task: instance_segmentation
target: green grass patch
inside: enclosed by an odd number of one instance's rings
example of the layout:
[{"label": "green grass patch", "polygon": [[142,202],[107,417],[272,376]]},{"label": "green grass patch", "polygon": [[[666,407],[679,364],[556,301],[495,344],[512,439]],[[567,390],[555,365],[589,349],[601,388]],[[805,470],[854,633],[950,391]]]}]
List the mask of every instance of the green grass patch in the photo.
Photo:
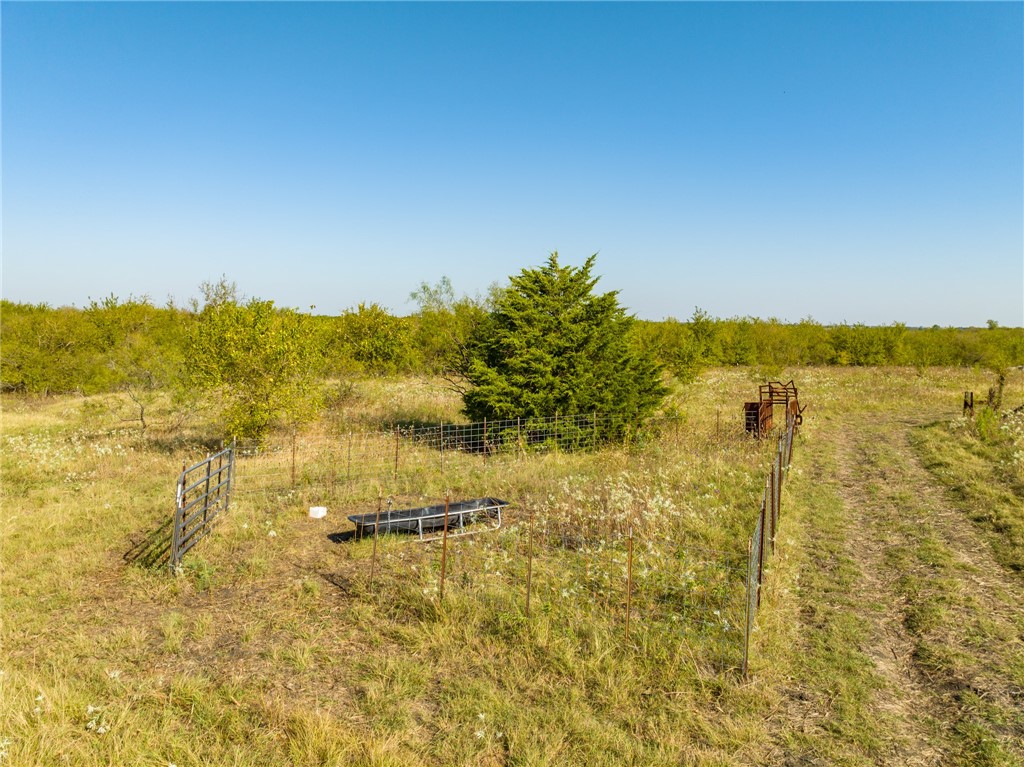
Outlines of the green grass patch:
[{"label": "green grass patch", "polygon": [[946,488],[963,514],[983,531],[998,562],[1024,577],[1024,414],[1015,414],[1003,420],[998,427],[975,423],[963,418],[931,424],[913,432],[913,443],[926,467],[939,483]]}]

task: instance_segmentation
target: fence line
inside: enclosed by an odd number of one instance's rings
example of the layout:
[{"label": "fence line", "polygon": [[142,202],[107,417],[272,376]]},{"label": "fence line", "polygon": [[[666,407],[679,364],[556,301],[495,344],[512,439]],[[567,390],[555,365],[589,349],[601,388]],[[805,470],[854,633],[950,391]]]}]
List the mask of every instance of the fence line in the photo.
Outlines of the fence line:
[{"label": "fence line", "polygon": [[433,614],[433,603],[448,600],[469,600],[488,607],[487,625],[504,622],[513,627],[523,620],[546,620],[560,632],[575,625],[602,632],[614,643],[635,648],[654,642],[680,649],[683,642],[715,670],[738,669],[741,661],[744,581],[742,560],[721,551],[674,542],[624,522],[610,536],[605,529],[585,538],[571,522],[535,515],[531,526],[528,509],[520,509],[519,523],[485,535],[459,539],[456,545],[410,543],[389,535],[380,537],[377,552],[365,565],[377,577],[366,593],[394,615]]},{"label": "fence line", "polygon": [[775,551],[776,537],[781,508],[781,490],[792,459],[794,439],[799,425],[802,419],[797,401],[793,399],[786,404],[786,428],[779,436],[770,470],[766,479],[759,512],[748,546],[748,556],[746,582],[746,612],[744,624],[742,674],[748,676],[751,639],[760,605],[765,576],[765,565]]},{"label": "fence line", "polygon": [[[416,424],[381,430],[350,431],[332,436],[292,435],[270,441],[239,441],[239,480],[236,492],[247,494],[273,493],[310,487],[326,490],[329,497],[339,493],[346,495],[371,492],[374,486],[398,484],[400,480],[446,475],[459,462],[473,458],[485,461],[521,459],[533,455],[575,454],[615,445],[629,449],[640,447],[664,436],[678,435],[688,425],[682,417],[654,417],[638,429],[617,417],[590,414],[582,415],[478,422],[467,424]],[[743,434],[739,426],[717,430],[718,436]]]},{"label": "fence line", "polygon": [[[655,631],[667,638],[698,634],[702,645],[713,649],[714,666],[748,671],[751,639],[768,561],[774,549],[783,481],[791,458],[799,411],[795,401],[786,406],[786,429],[778,439],[746,557],[673,541],[662,520],[636,508],[620,509],[574,507],[561,517],[535,515],[530,499],[512,499],[520,508],[512,517],[531,521],[494,532],[491,545],[467,539],[445,550],[449,594],[472,593],[490,602],[504,602],[529,616],[532,602],[548,612],[596,610],[610,620],[622,622],[627,643]],[[398,480],[442,480],[463,462],[516,461],[526,456],[590,451],[611,443],[633,448],[688,428],[682,418],[653,418],[643,429],[633,430],[619,419],[592,414],[465,424],[412,425],[385,431],[348,432],[334,437],[300,437],[296,433],[276,442],[240,443],[183,470],[179,477],[170,562],[176,570],[184,553],[209,532],[211,522],[228,507],[231,492],[279,498],[304,489],[337,498],[337,494],[380,499],[386,483],[399,490]],[[390,555],[391,544],[383,546],[380,568],[391,561],[395,572],[371,592],[390,594],[394,607],[408,603],[409,567],[412,563],[420,587],[425,573],[438,567],[428,545],[407,546]],[[535,551],[543,551],[557,566],[534,561]],[[372,568],[377,569],[376,539]],[[719,425],[714,438],[724,436]],[[744,435],[740,423],[735,436]]]}]

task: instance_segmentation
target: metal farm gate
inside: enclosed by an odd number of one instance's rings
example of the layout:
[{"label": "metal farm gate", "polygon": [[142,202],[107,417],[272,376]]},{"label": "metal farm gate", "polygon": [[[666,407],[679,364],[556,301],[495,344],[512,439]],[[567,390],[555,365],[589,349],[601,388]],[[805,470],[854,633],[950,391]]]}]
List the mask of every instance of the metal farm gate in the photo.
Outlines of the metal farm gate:
[{"label": "metal farm gate", "polygon": [[183,555],[209,533],[216,518],[229,507],[234,471],[234,444],[190,467],[184,465],[177,481],[176,498],[169,563],[172,572],[178,572]]}]

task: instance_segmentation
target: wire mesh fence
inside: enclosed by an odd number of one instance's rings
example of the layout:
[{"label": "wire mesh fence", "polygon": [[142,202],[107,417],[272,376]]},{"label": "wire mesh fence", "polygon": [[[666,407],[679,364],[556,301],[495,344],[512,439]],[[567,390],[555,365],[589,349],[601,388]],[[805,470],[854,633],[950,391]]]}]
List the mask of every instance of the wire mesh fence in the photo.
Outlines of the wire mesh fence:
[{"label": "wire mesh fence", "polygon": [[237,493],[273,497],[282,493],[314,489],[328,501],[365,500],[381,492],[394,496],[416,492],[447,476],[464,474],[467,467],[479,467],[479,462],[521,460],[531,456],[582,453],[613,445],[628,449],[643,447],[688,428],[684,419],[672,417],[650,419],[639,429],[620,418],[590,414],[454,424],[445,423],[398,426],[391,429],[351,431],[333,435],[293,435],[262,441],[240,441]]},{"label": "wire mesh fence", "polygon": [[741,662],[745,586],[743,557],[672,541],[644,527],[596,526],[583,535],[577,520],[561,520],[518,508],[515,521],[495,533],[415,545],[396,535],[382,535],[365,567],[368,593],[399,619],[434,614],[438,603],[473,604],[487,626],[509,638],[530,621],[540,621],[575,640],[674,651],[684,642],[709,670],[739,669]]},{"label": "wire mesh fence", "polygon": [[[511,631],[532,616],[542,616],[554,625],[599,627],[627,644],[684,643],[715,670],[734,669],[746,674],[766,563],[774,548],[782,486],[799,415],[795,402],[786,411],[786,429],[779,435],[749,551],[726,551],[704,546],[680,532],[670,508],[650,499],[639,505],[606,495],[598,502],[559,503],[528,491],[507,496],[512,503],[501,525],[481,525],[489,534],[442,541],[436,534],[433,543],[412,543],[413,536],[385,535],[375,538],[366,573],[371,593],[385,609],[407,617],[434,613],[439,599],[468,600],[485,607],[499,631]],[[690,450],[699,461],[712,447],[689,438],[687,422],[679,418],[652,419],[643,429],[632,430],[620,420],[591,414],[468,424],[408,425],[391,429],[344,432],[332,435],[293,435],[259,443],[239,443],[232,485],[235,495],[258,507],[290,506],[307,502],[368,512],[388,498],[392,508],[438,503],[451,489],[499,484],[513,466],[526,473],[613,445],[616,455],[660,450],[678,461]],[[739,425],[704,436],[708,441],[734,438],[750,442]]]}]

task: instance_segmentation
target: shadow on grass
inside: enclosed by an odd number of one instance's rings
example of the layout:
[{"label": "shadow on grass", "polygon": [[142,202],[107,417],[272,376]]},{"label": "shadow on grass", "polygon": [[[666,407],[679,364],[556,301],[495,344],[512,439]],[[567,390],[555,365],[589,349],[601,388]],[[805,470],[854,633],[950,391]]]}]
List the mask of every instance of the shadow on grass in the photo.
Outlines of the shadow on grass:
[{"label": "shadow on grass", "polygon": [[151,451],[159,454],[176,455],[186,454],[198,450],[213,453],[220,451],[230,442],[218,437],[190,437],[179,435],[172,436],[160,436],[146,437],[145,444]]},{"label": "shadow on grass", "polygon": [[122,558],[126,563],[147,569],[152,569],[168,565],[170,560],[170,551],[172,543],[172,537],[173,517],[168,518],[137,541],[134,535],[132,546],[123,554]]},{"label": "shadow on grass", "polygon": [[326,572],[319,574],[325,581],[339,590],[342,594],[347,596],[353,594],[355,589],[355,582],[350,575],[339,573],[332,573]]}]

